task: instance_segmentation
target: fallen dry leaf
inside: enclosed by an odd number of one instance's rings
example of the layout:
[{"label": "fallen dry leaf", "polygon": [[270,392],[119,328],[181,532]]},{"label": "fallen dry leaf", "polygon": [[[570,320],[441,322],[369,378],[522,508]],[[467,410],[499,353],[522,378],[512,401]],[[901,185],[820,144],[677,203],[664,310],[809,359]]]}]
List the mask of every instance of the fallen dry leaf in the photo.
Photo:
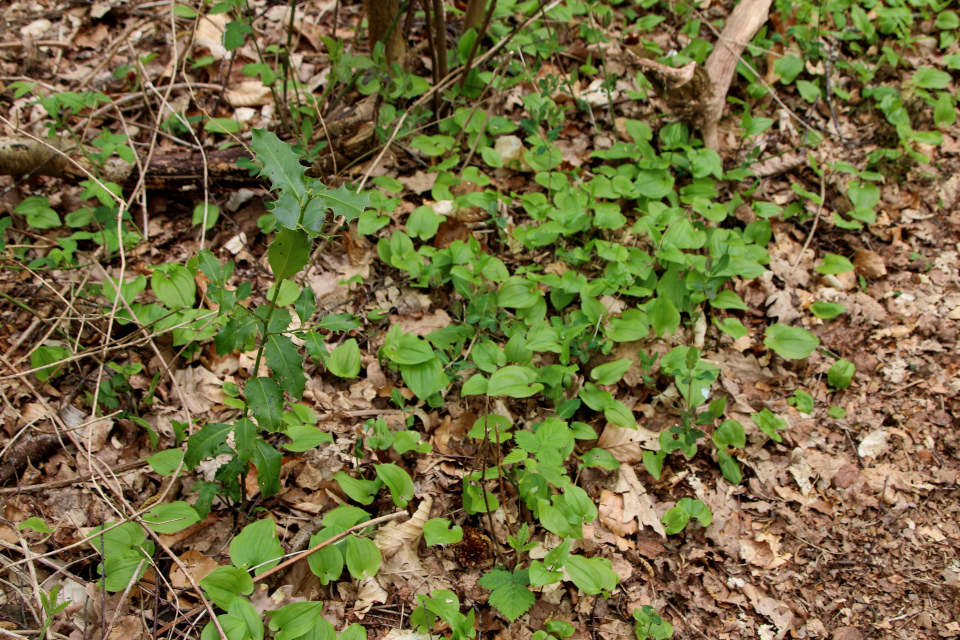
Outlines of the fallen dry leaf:
[{"label": "fallen dry leaf", "polygon": [[766,569],[774,569],[790,561],[792,554],[786,553],[780,553],[780,542],[779,538],[769,533],[758,533],[754,539],[739,539],[741,558],[750,564]]},{"label": "fallen dry leaf", "polygon": [[[190,549],[178,557],[186,568],[186,574],[190,576],[197,583],[214,570],[220,566],[214,559],[196,550]],[[173,587],[179,589],[188,588],[191,584],[179,566],[175,566],[170,575],[170,582]]]},{"label": "fallen dry leaf", "polygon": [[398,325],[402,328],[404,333],[420,336],[425,336],[433,331],[445,328],[451,324],[452,320],[445,310],[441,309],[433,313],[422,315],[418,318],[410,316],[391,315],[390,319],[392,325]]},{"label": "fallen dry leaf", "polygon": [[621,428],[611,423],[607,423],[599,438],[596,446],[609,452],[623,464],[628,465],[640,462],[644,450],[659,451],[659,435],[640,426],[635,430]]},{"label": "fallen dry leaf", "polygon": [[629,464],[622,464],[620,468],[614,491],[622,495],[623,503],[623,510],[621,519],[625,524],[635,519],[641,527],[649,526],[666,539],[665,528],[653,506],[653,500],[637,477],[635,472]]},{"label": "fallen dry leaf", "polygon": [[871,250],[861,249],[854,256],[852,261],[858,273],[867,278],[879,278],[887,275],[887,271],[884,259],[877,253]]},{"label": "fallen dry leaf", "polygon": [[227,103],[234,107],[248,107],[268,105],[273,103],[273,99],[269,87],[264,86],[262,82],[258,81],[245,81],[225,91],[224,95]]}]

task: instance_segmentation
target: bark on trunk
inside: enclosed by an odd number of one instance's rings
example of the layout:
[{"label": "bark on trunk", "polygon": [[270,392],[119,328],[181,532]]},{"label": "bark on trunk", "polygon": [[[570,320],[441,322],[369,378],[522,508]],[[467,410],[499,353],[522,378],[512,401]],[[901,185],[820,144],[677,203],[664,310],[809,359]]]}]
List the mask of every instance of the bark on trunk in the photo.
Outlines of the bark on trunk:
[{"label": "bark on trunk", "polygon": [[399,20],[400,0],[363,0],[363,5],[368,21],[370,49],[373,50],[375,43],[383,41],[385,46],[386,58],[389,65],[395,62],[399,63],[402,67],[406,65],[408,49]]}]

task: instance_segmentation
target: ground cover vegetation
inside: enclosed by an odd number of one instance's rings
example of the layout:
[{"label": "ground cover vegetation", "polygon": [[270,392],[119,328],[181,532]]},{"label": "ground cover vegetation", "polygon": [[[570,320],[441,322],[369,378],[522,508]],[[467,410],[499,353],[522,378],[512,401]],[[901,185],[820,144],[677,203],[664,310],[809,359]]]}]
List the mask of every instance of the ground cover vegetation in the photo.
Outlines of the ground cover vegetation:
[{"label": "ground cover vegetation", "polygon": [[960,17],[952,0],[671,2],[561,1],[290,3],[226,1],[12,6],[2,19],[18,37],[1,43],[0,294],[4,467],[0,626],[49,638],[374,639],[764,637],[953,637],[960,635],[958,541],[957,324],[960,319],[960,127],[957,123]]}]

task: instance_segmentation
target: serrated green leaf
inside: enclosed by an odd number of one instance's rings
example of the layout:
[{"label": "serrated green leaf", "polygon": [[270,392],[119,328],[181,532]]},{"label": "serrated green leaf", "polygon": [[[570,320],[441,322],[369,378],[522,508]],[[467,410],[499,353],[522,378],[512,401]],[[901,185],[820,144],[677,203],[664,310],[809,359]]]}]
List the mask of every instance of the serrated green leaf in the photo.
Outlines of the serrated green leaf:
[{"label": "serrated green leaf", "polygon": [[534,595],[527,586],[530,582],[528,570],[518,570],[512,573],[501,569],[495,569],[490,573],[483,576],[477,581],[479,585],[492,590],[488,601],[512,622],[529,610],[536,600]]},{"label": "serrated green leaf", "polygon": [[257,470],[257,482],[263,497],[268,497],[279,492],[281,488],[279,479],[282,460],[282,454],[258,435],[255,442],[255,447],[251,461]]},{"label": "serrated green leaf", "polygon": [[301,291],[298,298],[294,304],[295,311],[302,324],[305,324],[312,316],[316,309],[316,297],[312,289],[309,285],[305,285]]},{"label": "serrated green leaf", "polygon": [[202,460],[213,455],[214,450],[222,443],[233,429],[232,425],[220,423],[208,423],[202,427],[200,431],[190,436],[187,442],[187,450],[185,456],[185,465],[186,469],[192,469]]},{"label": "serrated green leaf", "polygon": [[814,407],[814,400],[811,394],[804,390],[796,390],[792,398],[788,399],[788,403],[796,407],[799,412],[811,415]]},{"label": "serrated green leaf", "polygon": [[760,430],[772,438],[775,442],[781,442],[782,438],[778,432],[788,426],[786,420],[778,416],[765,407],[761,412],[755,413],[751,415],[751,419]]},{"label": "serrated green leaf", "polygon": [[237,455],[244,463],[249,462],[253,455],[255,446],[255,441],[259,430],[258,426],[249,419],[244,417],[236,421],[233,434]]},{"label": "serrated green leaf", "polygon": [[351,331],[359,327],[360,324],[356,317],[350,314],[330,314],[323,317],[319,322],[317,326],[320,328],[327,329],[331,331]]},{"label": "serrated green leaf", "polygon": [[225,355],[236,349],[242,349],[250,337],[254,335],[258,327],[257,319],[248,313],[241,312],[232,315],[227,322],[214,337],[214,344],[219,355]]},{"label": "serrated green leaf", "polygon": [[298,351],[297,347],[287,335],[274,334],[267,338],[265,350],[266,361],[275,375],[275,380],[282,389],[298,400],[302,397],[306,382],[306,375],[303,369],[303,357]]},{"label": "serrated green leaf", "polygon": [[358,194],[348,189],[343,185],[337,189],[320,191],[318,195],[323,201],[325,205],[329,207],[336,216],[343,216],[348,223],[357,218],[362,214],[365,208],[370,206],[370,199],[367,193]]},{"label": "serrated green leaf", "polygon": [[247,381],[244,392],[247,402],[260,427],[272,431],[280,428],[282,424],[282,416],[283,394],[279,384],[274,379],[263,377],[257,377]]},{"label": "serrated green leaf", "polygon": [[268,259],[275,278],[277,282],[296,275],[309,260],[310,240],[306,233],[302,230],[293,230],[284,228],[278,232],[268,248]]},{"label": "serrated green leaf", "polygon": [[263,165],[260,175],[265,175],[272,180],[273,189],[291,193],[300,201],[306,193],[306,186],[305,175],[307,167],[300,164],[299,157],[292,149],[290,145],[280,140],[275,133],[262,129],[253,129],[252,136],[251,150],[256,155],[256,159]]}]

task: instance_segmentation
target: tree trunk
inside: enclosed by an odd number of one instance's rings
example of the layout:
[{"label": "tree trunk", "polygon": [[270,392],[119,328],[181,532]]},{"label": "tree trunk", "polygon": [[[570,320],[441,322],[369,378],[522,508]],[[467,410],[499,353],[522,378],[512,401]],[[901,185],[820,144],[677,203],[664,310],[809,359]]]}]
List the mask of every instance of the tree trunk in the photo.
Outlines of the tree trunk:
[{"label": "tree trunk", "polygon": [[372,52],[376,42],[384,42],[387,63],[392,66],[395,61],[402,66],[406,66],[408,54],[408,48],[403,36],[403,30],[399,24],[400,0],[363,0],[363,5],[368,21],[370,48]]},{"label": "tree trunk", "polygon": [[465,13],[462,31],[465,32],[472,28],[476,30],[484,16],[487,0],[469,0]]}]

